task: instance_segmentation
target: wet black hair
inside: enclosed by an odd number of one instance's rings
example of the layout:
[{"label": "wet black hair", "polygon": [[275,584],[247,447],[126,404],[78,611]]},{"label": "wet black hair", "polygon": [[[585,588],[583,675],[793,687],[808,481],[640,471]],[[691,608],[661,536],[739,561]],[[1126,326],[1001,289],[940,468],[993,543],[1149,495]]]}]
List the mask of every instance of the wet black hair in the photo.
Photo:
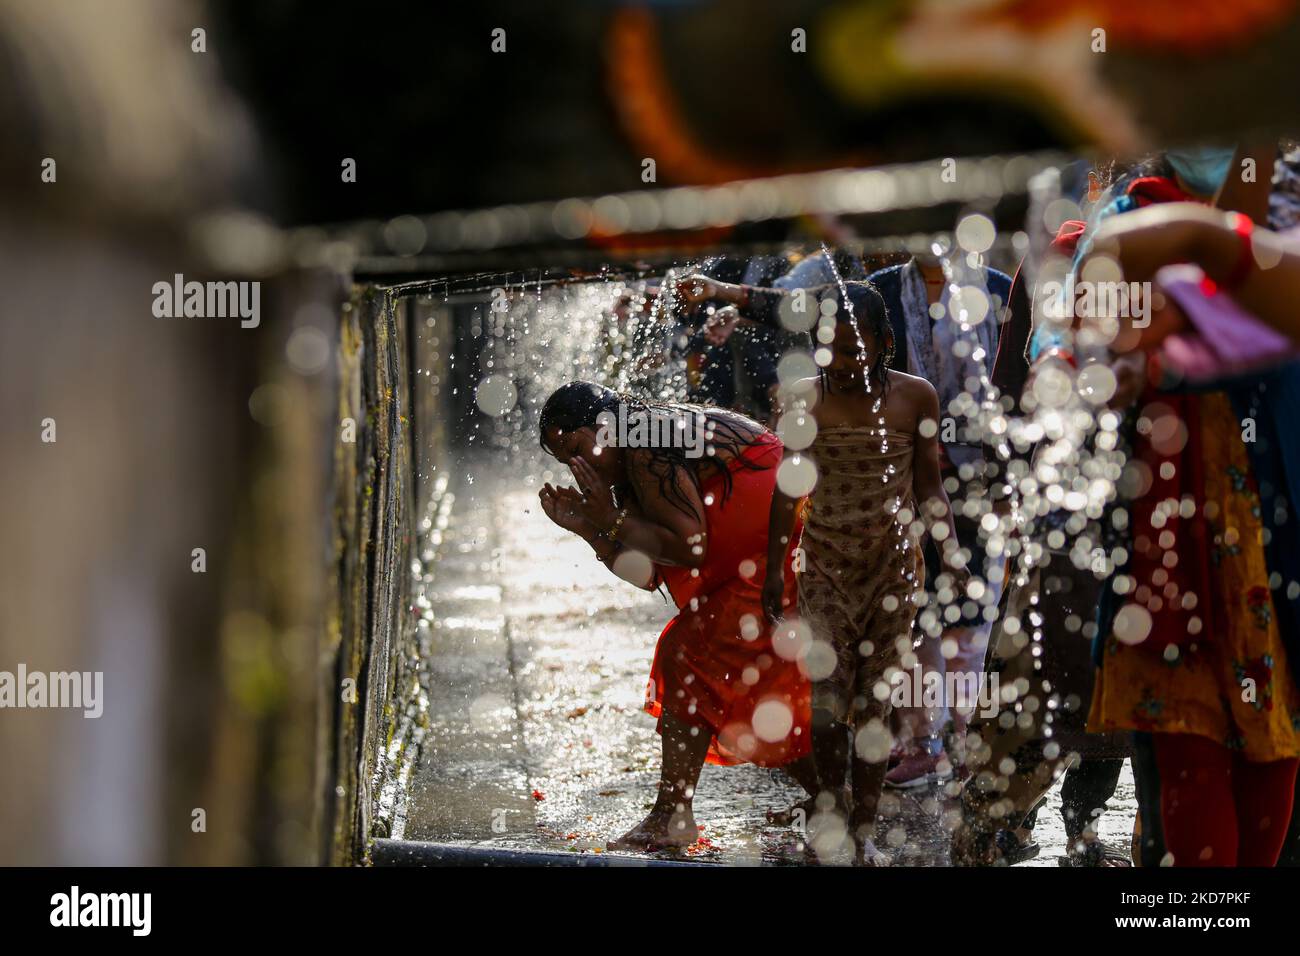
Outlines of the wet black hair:
[{"label": "wet black hair", "polygon": [[1101,187],[1105,189],[1115,187],[1115,194],[1121,193],[1134,179],[1157,176],[1169,179],[1175,179],[1174,169],[1162,151],[1148,154],[1134,160],[1127,161],[1112,159],[1107,163],[1099,163],[1097,169]]},{"label": "wet black hair", "polygon": [[[834,296],[837,307],[835,315],[837,324],[851,324],[856,322],[859,333],[866,332],[875,337],[882,347],[869,370],[870,381],[880,383],[882,396],[888,392],[888,371],[894,360],[896,353],[895,337],[885,301],[876,286],[868,281],[847,281],[840,287],[836,286]],[[828,386],[824,370],[819,369],[819,377],[824,391]]]},{"label": "wet black hair", "polygon": [[[655,476],[664,497],[687,514],[696,517],[682,487],[680,476],[683,472],[701,497],[703,480],[712,472],[723,475],[723,502],[731,494],[732,482],[730,470],[716,453],[723,450],[749,470],[762,470],[771,466],[756,465],[740,456],[766,429],[741,414],[711,406],[640,399],[587,381],[574,381],[565,384],[552,393],[544,404],[538,422],[540,447],[554,458],[555,452],[547,443],[547,433],[553,428],[567,434],[585,427],[598,428],[600,415],[607,412],[617,417],[620,406],[626,407],[629,415],[639,413],[679,416],[697,413],[705,417],[706,448],[714,448],[716,454],[690,458],[683,447],[654,447],[646,449],[649,471]],[[736,426],[740,423],[749,426],[752,436]],[[625,495],[628,489],[622,488],[618,492]]]}]

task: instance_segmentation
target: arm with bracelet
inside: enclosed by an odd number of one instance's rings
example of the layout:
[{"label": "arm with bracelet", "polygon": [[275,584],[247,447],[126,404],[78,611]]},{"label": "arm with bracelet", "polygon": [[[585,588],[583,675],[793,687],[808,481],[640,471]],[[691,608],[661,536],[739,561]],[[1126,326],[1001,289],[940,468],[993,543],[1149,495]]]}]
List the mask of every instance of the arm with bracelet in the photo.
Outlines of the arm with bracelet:
[{"label": "arm with bracelet", "polygon": [[[662,477],[652,472],[648,453],[629,451],[631,458],[628,471],[633,496],[626,507],[618,508],[610,488],[604,485],[594,468],[580,456],[572,460],[571,468],[581,490],[588,520],[608,541],[642,553],[654,563],[695,568],[703,566],[706,553],[706,528],[703,503],[693,483],[679,476],[675,484],[683,500],[678,502],[659,493]],[[635,510],[630,506],[633,499],[638,504]]]},{"label": "arm with bracelet", "polygon": [[[588,517],[588,503],[577,489],[564,487],[557,488],[547,483],[539,494],[544,512],[562,527],[578,535],[590,546],[598,559],[608,568],[616,573],[614,565],[619,555],[626,549],[618,539],[628,515],[641,515],[635,502],[631,502],[616,511],[613,521],[608,525],[602,527]],[[648,580],[631,582],[646,590],[655,590],[660,584],[658,573],[653,573]]]},{"label": "arm with bracelet", "polygon": [[[1300,298],[1300,241],[1257,226],[1246,216],[1186,202],[1149,207],[1106,222],[1099,231],[1093,249],[1116,257],[1127,281],[1149,281],[1161,267],[1173,263],[1190,263],[1200,267],[1214,288],[1228,293],[1241,307],[1294,340],[1300,341],[1300,315],[1293,306]],[[1137,339],[1138,348],[1153,344],[1151,330]]]}]

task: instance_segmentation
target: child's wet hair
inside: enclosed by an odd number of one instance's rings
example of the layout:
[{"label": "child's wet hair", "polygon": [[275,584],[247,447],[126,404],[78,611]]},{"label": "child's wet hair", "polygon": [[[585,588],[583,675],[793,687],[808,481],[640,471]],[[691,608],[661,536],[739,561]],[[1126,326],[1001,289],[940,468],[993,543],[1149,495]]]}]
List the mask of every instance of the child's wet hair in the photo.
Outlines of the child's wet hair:
[{"label": "child's wet hair", "polygon": [[833,297],[837,307],[835,318],[837,324],[851,324],[856,322],[860,334],[873,336],[881,348],[869,371],[871,380],[887,388],[888,380],[887,372],[892,365],[896,352],[896,343],[886,304],[881,294],[874,284],[868,281],[847,281],[840,287],[835,287]]}]

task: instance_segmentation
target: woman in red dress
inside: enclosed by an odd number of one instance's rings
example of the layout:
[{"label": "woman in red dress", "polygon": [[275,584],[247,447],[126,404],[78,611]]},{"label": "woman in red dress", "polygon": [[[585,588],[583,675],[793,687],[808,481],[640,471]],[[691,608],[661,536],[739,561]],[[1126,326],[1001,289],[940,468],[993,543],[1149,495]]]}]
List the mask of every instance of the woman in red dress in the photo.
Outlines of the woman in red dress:
[{"label": "woman in red dress", "polygon": [[[599,559],[622,578],[648,590],[666,586],[680,612],[660,635],[647,692],[646,709],[657,718],[663,745],[658,799],[647,817],[609,848],[646,850],[687,846],[699,837],[691,803],[703,762],[781,766],[812,793],[816,790],[809,757],[809,683],[799,661],[802,648],[797,628],[774,631],[765,621],[760,598],[766,573],[768,514],[783,446],[776,436],[745,416],[719,408],[640,401],[588,382],[572,382],[558,389],[546,402],[539,423],[542,447],[573,471],[579,489],[544,486],[539,493],[543,510],[557,524],[589,541]],[[794,574],[787,576],[786,606],[795,605]],[[787,562],[798,540],[798,527],[786,544]]]}]

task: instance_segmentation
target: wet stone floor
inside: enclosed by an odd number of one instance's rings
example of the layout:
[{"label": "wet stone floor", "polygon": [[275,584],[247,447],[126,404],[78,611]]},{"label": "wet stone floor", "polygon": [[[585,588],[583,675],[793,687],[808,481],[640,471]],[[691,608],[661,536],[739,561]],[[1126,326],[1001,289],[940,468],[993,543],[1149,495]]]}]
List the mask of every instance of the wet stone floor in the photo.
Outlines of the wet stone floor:
[{"label": "wet stone floor", "polygon": [[[499,461],[479,466],[456,482],[456,497],[434,578],[429,732],[414,777],[401,838],[453,845],[578,853],[605,853],[604,845],[639,821],[654,800],[659,745],[653,719],[640,708],[656,637],[675,611],[662,597],[630,587],[600,566],[585,543],[553,526],[541,511],[525,469],[506,469]],[[704,768],[694,806],[702,837],[693,848],[669,857],[721,865],[798,864],[805,861],[798,831],[766,822],[767,810],[788,808],[803,792],[779,772],[748,766]],[[885,791],[878,843],[897,865],[948,865],[945,815],[954,805],[943,783],[904,791]],[[1126,847],[1136,807],[1128,764],[1101,827],[1101,838]],[[1028,866],[1056,866],[1065,844],[1058,787],[1039,816],[1036,837],[1043,850]]]}]

